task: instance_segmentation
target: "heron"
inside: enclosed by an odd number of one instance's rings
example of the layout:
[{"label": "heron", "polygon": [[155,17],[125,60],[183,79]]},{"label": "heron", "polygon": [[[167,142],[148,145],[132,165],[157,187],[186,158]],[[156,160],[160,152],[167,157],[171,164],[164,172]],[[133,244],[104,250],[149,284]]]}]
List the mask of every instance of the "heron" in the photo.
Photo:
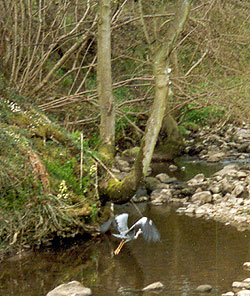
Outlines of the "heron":
[{"label": "heron", "polygon": [[119,233],[120,234],[111,234],[114,236],[120,239],[121,239],[121,241],[119,245],[114,252],[115,256],[119,254],[124,244],[130,241],[138,238],[140,234],[142,234],[145,240],[155,242],[160,240],[160,236],[159,232],[153,222],[153,221],[146,217],[141,218],[129,228],[128,227],[128,213],[124,213],[115,217],[112,221],[116,229]]}]

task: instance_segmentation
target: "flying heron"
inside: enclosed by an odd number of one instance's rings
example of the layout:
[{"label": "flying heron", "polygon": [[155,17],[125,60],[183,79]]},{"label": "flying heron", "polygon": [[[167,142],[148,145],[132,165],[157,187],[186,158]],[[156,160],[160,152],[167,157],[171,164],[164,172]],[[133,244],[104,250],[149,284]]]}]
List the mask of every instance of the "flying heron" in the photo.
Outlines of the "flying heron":
[{"label": "flying heron", "polygon": [[120,234],[111,234],[114,236],[121,239],[121,241],[119,245],[115,251],[114,252],[115,255],[118,255],[121,250],[121,249],[125,243],[129,242],[130,240],[137,239],[140,234],[142,234],[145,240],[155,242],[160,240],[160,235],[156,227],[153,223],[149,218],[145,217],[140,218],[138,221],[129,228],[128,227],[128,213],[124,213],[115,217],[112,221],[116,229],[119,233]]}]

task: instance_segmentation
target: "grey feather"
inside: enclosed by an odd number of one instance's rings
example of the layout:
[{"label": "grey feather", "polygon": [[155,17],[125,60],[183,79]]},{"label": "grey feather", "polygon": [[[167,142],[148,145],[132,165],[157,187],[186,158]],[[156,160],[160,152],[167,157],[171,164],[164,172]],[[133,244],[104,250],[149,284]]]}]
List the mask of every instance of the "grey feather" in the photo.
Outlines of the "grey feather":
[{"label": "grey feather", "polygon": [[116,228],[119,233],[120,234],[114,234],[112,235],[121,239],[126,239],[124,240],[129,241],[133,239],[137,239],[140,234],[142,234],[145,240],[155,242],[160,240],[160,235],[156,227],[150,219],[146,217],[143,217],[140,219],[133,225],[132,225],[129,229],[127,224],[128,220],[128,216],[127,212],[122,214],[115,217],[114,222]]}]

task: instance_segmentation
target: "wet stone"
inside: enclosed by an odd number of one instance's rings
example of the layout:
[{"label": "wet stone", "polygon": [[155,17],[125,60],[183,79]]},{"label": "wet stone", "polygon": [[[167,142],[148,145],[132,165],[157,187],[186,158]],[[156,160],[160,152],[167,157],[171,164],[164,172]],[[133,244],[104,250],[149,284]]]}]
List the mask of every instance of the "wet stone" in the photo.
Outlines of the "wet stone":
[{"label": "wet stone", "polygon": [[47,296],[73,296],[77,295],[78,296],[87,296],[92,295],[91,289],[85,287],[79,282],[77,281],[73,281],[66,284],[63,284],[57,287],[48,293]]},{"label": "wet stone", "polygon": [[222,296],[234,296],[235,295],[234,292],[230,291],[230,292],[223,293]]},{"label": "wet stone", "polygon": [[208,284],[205,284],[198,286],[195,291],[198,292],[204,293],[208,293],[211,292],[212,288],[212,286]]},{"label": "wet stone", "polygon": [[156,177],[160,182],[165,183],[166,183],[167,179],[168,181],[169,176],[168,175],[164,173],[159,173],[161,174],[156,175]]},{"label": "wet stone", "polygon": [[161,290],[165,287],[164,286],[161,282],[156,282],[154,283],[153,283],[143,288],[142,291],[145,292],[153,291],[157,290]]},{"label": "wet stone", "polygon": [[250,262],[245,262],[243,265],[244,268],[246,269],[250,269]]},{"label": "wet stone", "polygon": [[240,296],[250,296],[250,290],[242,290],[236,293],[238,294],[235,295]]},{"label": "wet stone", "polygon": [[210,191],[204,191],[196,193],[191,197],[191,201],[195,203],[202,204],[207,203],[212,201],[212,195]]},{"label": "wet stone", "polygon": [[234,283],[233,281],[232,288],[235,290],[250,289],[250,283],[248,282],[241,282],[235,281]]}]

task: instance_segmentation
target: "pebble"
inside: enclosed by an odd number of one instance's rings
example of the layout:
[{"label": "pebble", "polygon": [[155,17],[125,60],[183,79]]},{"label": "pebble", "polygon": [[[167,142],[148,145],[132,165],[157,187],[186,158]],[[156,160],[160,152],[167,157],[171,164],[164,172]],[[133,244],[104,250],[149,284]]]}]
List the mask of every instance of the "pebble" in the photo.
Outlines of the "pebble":
[{"label": "pebble", "polygon": [[195,289],[196,292],[200,292],[205,293],[211,292],[212,288],[212,286],[208,284],[204,284],[199,286]]},{"label": "pebble", "polygon": [[145,292],[147,292],[157,290],[161,290],[165,287],[164,286],[161,282],[155,282],[145,287],[140,291]]},{"label": "pebble", "polygon": [[250,262],[245,262],[243,265],[244,268],[249,269],[250,269]]}]

